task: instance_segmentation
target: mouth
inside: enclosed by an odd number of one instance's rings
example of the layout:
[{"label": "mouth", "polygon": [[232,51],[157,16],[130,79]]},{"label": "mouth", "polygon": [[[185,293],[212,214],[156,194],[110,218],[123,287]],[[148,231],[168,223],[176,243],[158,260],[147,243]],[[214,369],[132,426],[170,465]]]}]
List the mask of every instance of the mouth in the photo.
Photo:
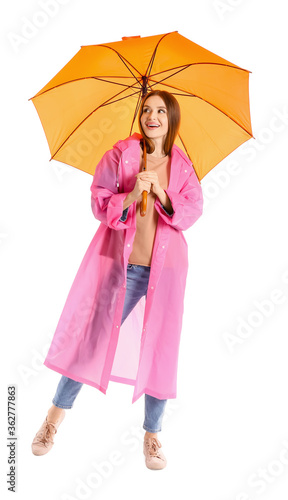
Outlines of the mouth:
[{"label": "mouth", "polygon": [[159,128],[160,126],[159,124],[153,123],[147,123],[145,124],[147,128],[152,130],[153,129]]}]

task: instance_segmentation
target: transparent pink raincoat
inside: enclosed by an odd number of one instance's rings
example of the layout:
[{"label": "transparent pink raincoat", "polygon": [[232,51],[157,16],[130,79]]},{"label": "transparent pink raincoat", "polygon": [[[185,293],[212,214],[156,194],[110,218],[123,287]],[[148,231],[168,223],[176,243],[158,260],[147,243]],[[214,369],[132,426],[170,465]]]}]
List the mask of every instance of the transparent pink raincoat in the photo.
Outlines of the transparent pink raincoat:
[{"label": "transparent pink raincoat", "polygon": [[167,192],[174,211],[172,217],[167,214],[157,197],[154,206],[159,215],[152,256],[147,296],[141,299],[121,326],[122,311],[124,304],[128,258],[131,252],[136,229],[136,201],[128,207],[126,222],[119,221],[123,213],[123,199],[133,190],[140,167],[140,134],[135,134],[125,140],[119,142],[105,154],[97,166],[91,187],[91,201],[93,214],[101,223],[86,252],[71,287],[44,363],[47,367],[75,380],[94,386],[105,394],[110,380],[134,386],[132,404],[144,393],[162,399],[175,398],[177,389],[177,369],[186,279],[188,268],[188,247],[182,231],[190,228],[202,214],[203,206],[202,189],[191,163],[183,152],[175,144],[172,149],[170,177]]}]

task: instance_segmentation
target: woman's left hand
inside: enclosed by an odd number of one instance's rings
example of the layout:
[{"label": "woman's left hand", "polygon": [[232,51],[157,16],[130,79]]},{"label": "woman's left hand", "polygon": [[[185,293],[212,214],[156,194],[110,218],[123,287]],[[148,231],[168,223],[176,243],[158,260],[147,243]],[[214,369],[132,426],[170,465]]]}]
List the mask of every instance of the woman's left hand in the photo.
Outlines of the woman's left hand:
[{"label": "woman's left hand", "polygon": [[151,184],[151,188],[150,192],[153,192],[156,196],[162,189],[159,183],[158,175],[156,171],[150,170],[152,171],[142,171],[136,175],[139,176],[142,180],[149,181]]},{"label": "woman's left hand", "polygon": [[154,193],[159,199],[161,203],[169,213],[170,214],[172,215],[174,211],[169,198],[167,194],[161,186],[160,186],[157,172],[152,170],[153,171],[142,171],[136,175],[139,176],[142,180],[149,181],[151,184],[150,192]]}]

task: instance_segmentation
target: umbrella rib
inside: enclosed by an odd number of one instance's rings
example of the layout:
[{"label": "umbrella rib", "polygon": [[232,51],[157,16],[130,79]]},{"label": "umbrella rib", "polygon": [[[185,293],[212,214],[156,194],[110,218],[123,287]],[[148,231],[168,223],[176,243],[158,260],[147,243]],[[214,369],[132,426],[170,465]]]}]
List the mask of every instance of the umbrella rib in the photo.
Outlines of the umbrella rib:
[{"label": "umbrella rib", "polygon": [[[127,76],[102,76],[97,76],[99,77],[94,76],[84,77],[67,81],[54,86],[48,89],[43,92],[36,95],[27,100],[31,100],[41,96],[43,94],[61,86],[78,81],[89,79],[93,79],[113,84],[121,86],[125,86],[125,84],[120,84],[122,83],[106,80],[106,78],[131,78]],[[170,68],[158,73],[153,74],[152,77],[153,78],[156,76],[169,71],[180,68],[180,69],[173,74],[166,77],[162,80],[155,83],[161,83],[167,79],[188,68],[194,65],[213,65],[230,67],[232,69],[238,69],[246,72],[251,73],[251,71],[241,68],[237,66],[232,66],[227,64],[219,63],[205,63],[198,62],[200,63],[192,63],[188,64],[188,65]],[[139,84],[140,87],[141,84],[136,76],[132,73],[119,54],[115,51],[123,62],[132,75],[135,79],[135,83]],[[148,67],[152,61],[155,57],[155,50],[149,63]],[[130,88],[134,86],[127,86],[125,88]],[[148,68],[145,74],[147,76]]]},{"label": "umbrella rib", "polygon": [[[32,97],[28,100],[36,99],[36,98],[41,96],[50,91],[62,86],[79,81],[91,79],[97,80],[116,85],[123,86],[127,89],[132,88],[135,84],[139,84],[140,89],[141,85],[138,79],[137,78],[133,85],[128,85],[123,83],[115,82],[107,80],[102,77],[88,76],[90,77],[82,77],[80,78],[67,81],[54,86],[49,89],[46,90],[41,93],[39,93],[33,97]],[[118,77],[114,76],[110,78],[129,78],[131,77]],[[106,77],[104,78],[109,78],[109,77],[110,76]]]},{"label": "umbrella rib", "polygon": [[[140,75],[142,74],[125,58],[116,50],[115,49],[104,44],[101,44],[97,46],[100,46],[109,49],[116,53],[120,59],[126,67],[130,72],[135,79],[136,81],[137,79],[137,78],[134,74],[130,68],[130,66]],[[129,64],[129,66],[128,65]]]},{"label": "umbrella rib", "polygon": [[180,134],[178,134],[178,136],[181,142],[186,153],[186,154],[192,163],[192,167],[198,179],[198,180],[200,184],[200,178],[197,172],[194,167],[193,160],[191,158],[183,140]]},{"label": "umbrella rib", "polygon": [[[171,68],[162,72],[157,73],[150,76],[150,80],[153,81],[155,81],[155,84],[159,84],[168,79],[171,78],[177,74],[196,64],[208,64],[206,63],[193,63],[186,65],[187,66]],[[174,72],[176,73],[170,74],[161,80],[157,81],[154,80],[155,76],[159,75],[162,73],[166,73],[167,71],[171,71],[175,69],[177,69],[179,70]],[[239,69],[246,72],[250,72],[247,70],[245,70],[241,68],[237,68],[228,65],[215,63],[216,65],[225,66],[235,69]],[[210,64],[215,64],[213,63],[207,63]]]},{"label": "umbrella rib", "polygon": [[[137,103],[134,114],[131,125],[129,135],[131,135],[132,131],[136,118],[137,115],[140,107],[140,103],[142,99],[140,97],[140,93],[139,96],[138,101]],[[151,87],[147,81],[147,86],[149,86],[150,91],[151,89]]]},{"label": "umbrella rib", "polygon": [[[161,39],[158,41],[156,46],[154,50],[147,68],[145,75],[147,76],[151,75],[151,72],[152,68],[156,55],[156,53],[160,44],[165,37],[174,33],[176,32],[171,32],[163,35]],[[214,65],[212,64],[218,65],[225,66],[237,69],[251,73],[251,71],[241,68],[237,66],[223,63],[205,62],[200,62],[196,63],[193,63],[186,65],[184,69],[193,65],[204,64],[208,64]],[[171,71],[169,70],[177,69],[177,66],[176,68],[172,68],[167,70],[164,71]]]},{"label": "umbrella rib", "polygon": [[[203,98],[195,94],[190,93],[185,91],[187,93],[185,94],[178,94],[174,92],[171,93],[174,95],[178,95],[182,97],[194,97],[201,100],[216,109],[225,116],[232,121],[249,135],[251,136],[249,137],[255,137],[251,133],[240,124],[236,122],[236,120],[231,117],[226,113],[215,105]],[[179,91],[183,91],[180,89],[171,85],[166,84],[161,82],[165,87],[172,88]],[[157,80],[152,86],[152,87],[158,84]]]},{"label": "umbrella rib", "polygon": [[137,104],[135,108],[135,109],[132,121],[129,133],[129,136],[131,136],[134,123],[140,107],[141,99],[142,101],[141,97],[141,93],[138,94],[138,99]]},{"label": "umbrella rib", "polygon": [[102,107],[103,107],[109,104],[113,104],[114,103],[132,96],[136,94],[139,94],[139,91],[132,94],[116,100],[111,100],[118,96],[122,94],[126,89],[123,90],[113,96],[99,106],[97,107],[84,118],[74,129],[66,138],[58,148],[53,154],[50,159],[50,161],[53,159],[58,152],[68,140],[83,123],[95,112]]},{"label": "umbrella rib", "polygon": [[[147,68],[146,75],[147,75],[150,66],[150,75],[151,73],[152,67],[155,59],[157,50],[159,46],[159,45],[166,36],[171,35],[178,32],[176,31],[168,33],[167,33],[163,35],[161,39],[158,41],[153,53],[151,57],[151,59]],[[251,73],[251,71],[244,69],[234,65],[226,64],[222,63],[206,62],[200,62],[198,63],[192,63],[186,66],[187,67],[191,65],[202,64],[210,64],[221,65],[229,67],[233,67],[233,68],[242,70]]]},{"label": "umbrella rib", "polygon": [[[137,91],[133,93],[128,95],[112,101],[113,100],[108,100],[93,111],[93,112],[98,110],[99,108],[110,105],[110,104],[114,104],[116,102],[120,102],[118,101],[124,100],[130,97],[132,97],[136,95],[138,96],[139,95],[139,91]],[[110,98],[112,99],[118,95],[122,94],[121,93],[116,95],[112,97]]]},{"label": "umbrella rib", "polygon": [[[187,68],[194,65],[208,65],[225,66],[229,68],[244,71],[249,73],[253,73],[251,71],[237,66],[232,64],[228,64],[213,62],[193,62],[195,63],[190,63],[183,66],[178,66],[170,68],[164,70],[159,72],[152,75],[154,77],[162,73],[166,73],[167,71],[171,71],[180,68],[181,70],[181,68],[185,70]],[[175,75],[171,75],[169,76],[173,76]]]},{"label": "umbrella rib", "polygon": [[147,68],[145,75],[149,77],[149,74],[151,74],[152,67],[155,59],[157,50],[161,41],[167,36],[176,32],[171,32],[163,35],[157,43],[154,50],[148,65]]}]

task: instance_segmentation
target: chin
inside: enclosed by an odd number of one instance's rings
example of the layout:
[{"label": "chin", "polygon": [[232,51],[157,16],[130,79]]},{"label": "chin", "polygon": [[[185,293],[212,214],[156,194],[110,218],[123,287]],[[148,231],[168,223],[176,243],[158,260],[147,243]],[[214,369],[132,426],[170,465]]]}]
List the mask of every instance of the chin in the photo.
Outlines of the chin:
[{"label": "chin", "polygon": [[147,130],[149,131],[145,131],[145,135],[149,138],[154,139],[160,139],[165,137],[164,133],[159,135],[159,131],[158,133],[155,131]]}]

